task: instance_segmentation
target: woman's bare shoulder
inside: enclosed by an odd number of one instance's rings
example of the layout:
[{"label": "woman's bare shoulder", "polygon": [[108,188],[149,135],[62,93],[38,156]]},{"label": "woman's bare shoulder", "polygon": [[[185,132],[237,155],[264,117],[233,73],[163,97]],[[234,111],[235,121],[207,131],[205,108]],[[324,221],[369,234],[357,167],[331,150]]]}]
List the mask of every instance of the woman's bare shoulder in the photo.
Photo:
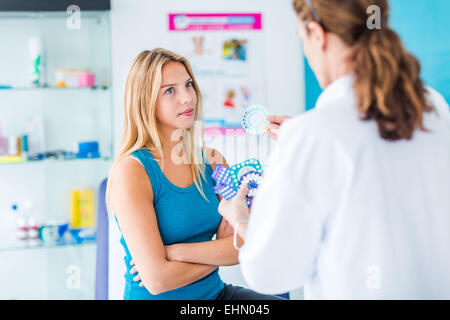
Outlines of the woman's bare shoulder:
[{"label": "woman's bare shoulder", "polygon": [[111,175],[113,175],[114,179],[120,179],[129,180],[130,177],[138,176],[139,177],[142,172],[146,172],[140,161],[136,157],[132,156],[128,156],[117,163],[111,171]]},{"label": "woman's bare shoulder", "polygon": [[127,193],[131,197],[138,197],[143,195],[153,198],[153,192],[150,179],[149,180],[144,167],[137,158],[130,156],[117,163],[110,173],[111,179],[113,182],[111,191],[113,196],[118,193]]}]

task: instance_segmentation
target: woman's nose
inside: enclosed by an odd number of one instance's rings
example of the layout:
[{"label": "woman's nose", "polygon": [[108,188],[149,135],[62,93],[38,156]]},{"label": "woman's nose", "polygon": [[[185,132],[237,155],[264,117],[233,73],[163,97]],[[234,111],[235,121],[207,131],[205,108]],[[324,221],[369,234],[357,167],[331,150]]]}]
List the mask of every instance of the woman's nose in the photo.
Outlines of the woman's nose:
[{"label": "woman's nose", "polygon": [[185,88],[182,92],[181,97],[180,95],[181,104],[188,104],[192,102],[193,98],[193,93],[187,88]]}]

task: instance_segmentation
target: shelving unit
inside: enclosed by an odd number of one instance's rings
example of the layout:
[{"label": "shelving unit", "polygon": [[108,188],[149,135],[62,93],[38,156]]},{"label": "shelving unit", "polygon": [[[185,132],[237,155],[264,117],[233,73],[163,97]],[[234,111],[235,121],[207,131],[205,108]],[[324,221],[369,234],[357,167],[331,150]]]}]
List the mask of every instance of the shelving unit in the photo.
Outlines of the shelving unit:
[{"label": "shelving unit", "polygon": [[[7,1],[0,5],[0,10],[13,10],[0,13],[0,71],[0,122],[3,136],[22,134],[26,120],[35,117],[41,118],[43,123],[45,152],[59,151],[76,152],[78,142],[95,141],[99,143],[100,158],[48,159],[7,163],[5,158],[0,158],[0,226],[8,213],[8,208],[13,203],[21,204],[24,200],[31,200],[39,224],[44,224],[48,221],[70,222],[71,206],[70,192],[74,189],[92,189],[94,193],[94,210],[98,207],[98,188],[107,175],[112,162],[113,150],[113,114],[111,82],[111,45],[109,4],[99,9],[88,4],[86,8],[95,9],[81,12],[81,29],[69,29],[66,22],[69,16],[65,8],[61,8],[57,1],[46,1],[57,5],[38,12],[20,11],[15,2]],[[0,248],[0,299],[94,299],[95,288],[96,241],[90,240],[77,244],[70,241],[62,245],[14,246]],[[28,54],[28,38],[38,36],[43,39],[46,61],[46,75],[47,85],[42,87],[32,87],[29,79],[30,61]],[[56,68],[87,68],[96,75],[96,87],[56,87],[55,72]]]}]

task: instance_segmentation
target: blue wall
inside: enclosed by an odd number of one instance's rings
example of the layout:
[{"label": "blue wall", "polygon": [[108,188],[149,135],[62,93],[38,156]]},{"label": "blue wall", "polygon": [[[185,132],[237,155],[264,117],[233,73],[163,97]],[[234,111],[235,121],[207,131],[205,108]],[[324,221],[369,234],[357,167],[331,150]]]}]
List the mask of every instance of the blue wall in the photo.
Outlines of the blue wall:
[{"label": "blue wall", "polygon": [[319,96],[322,91],[316,78],[306,58],[304,59],[305,67],[305,110],[309,110],[313,108],[314,108],[316,102]]},{"label": "blue wall", "polygon": [[[449,25],[450,19],[450,0],[390,0],[390,26],[400,35],[407,49],[419,59],[422,67],[422,71],[421,76],[426,84],[434,88],[442,94],[450,105],[450,29]],[[318,97],[322,91],[305,58],[305,74],[306,110],[313,108]]]}]

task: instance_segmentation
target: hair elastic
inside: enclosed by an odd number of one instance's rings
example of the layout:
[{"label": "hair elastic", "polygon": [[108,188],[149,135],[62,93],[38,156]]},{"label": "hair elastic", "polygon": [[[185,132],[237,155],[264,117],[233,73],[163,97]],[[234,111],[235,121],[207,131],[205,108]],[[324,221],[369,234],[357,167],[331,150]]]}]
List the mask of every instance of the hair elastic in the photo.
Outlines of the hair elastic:
[{"label": "hair elastic", "polygon": [[315,19],[319,22],[321,22],[321,20],[318,13],[313,5],[311,0],[304,0],[305,2],[310,8],[313,14]]}]

